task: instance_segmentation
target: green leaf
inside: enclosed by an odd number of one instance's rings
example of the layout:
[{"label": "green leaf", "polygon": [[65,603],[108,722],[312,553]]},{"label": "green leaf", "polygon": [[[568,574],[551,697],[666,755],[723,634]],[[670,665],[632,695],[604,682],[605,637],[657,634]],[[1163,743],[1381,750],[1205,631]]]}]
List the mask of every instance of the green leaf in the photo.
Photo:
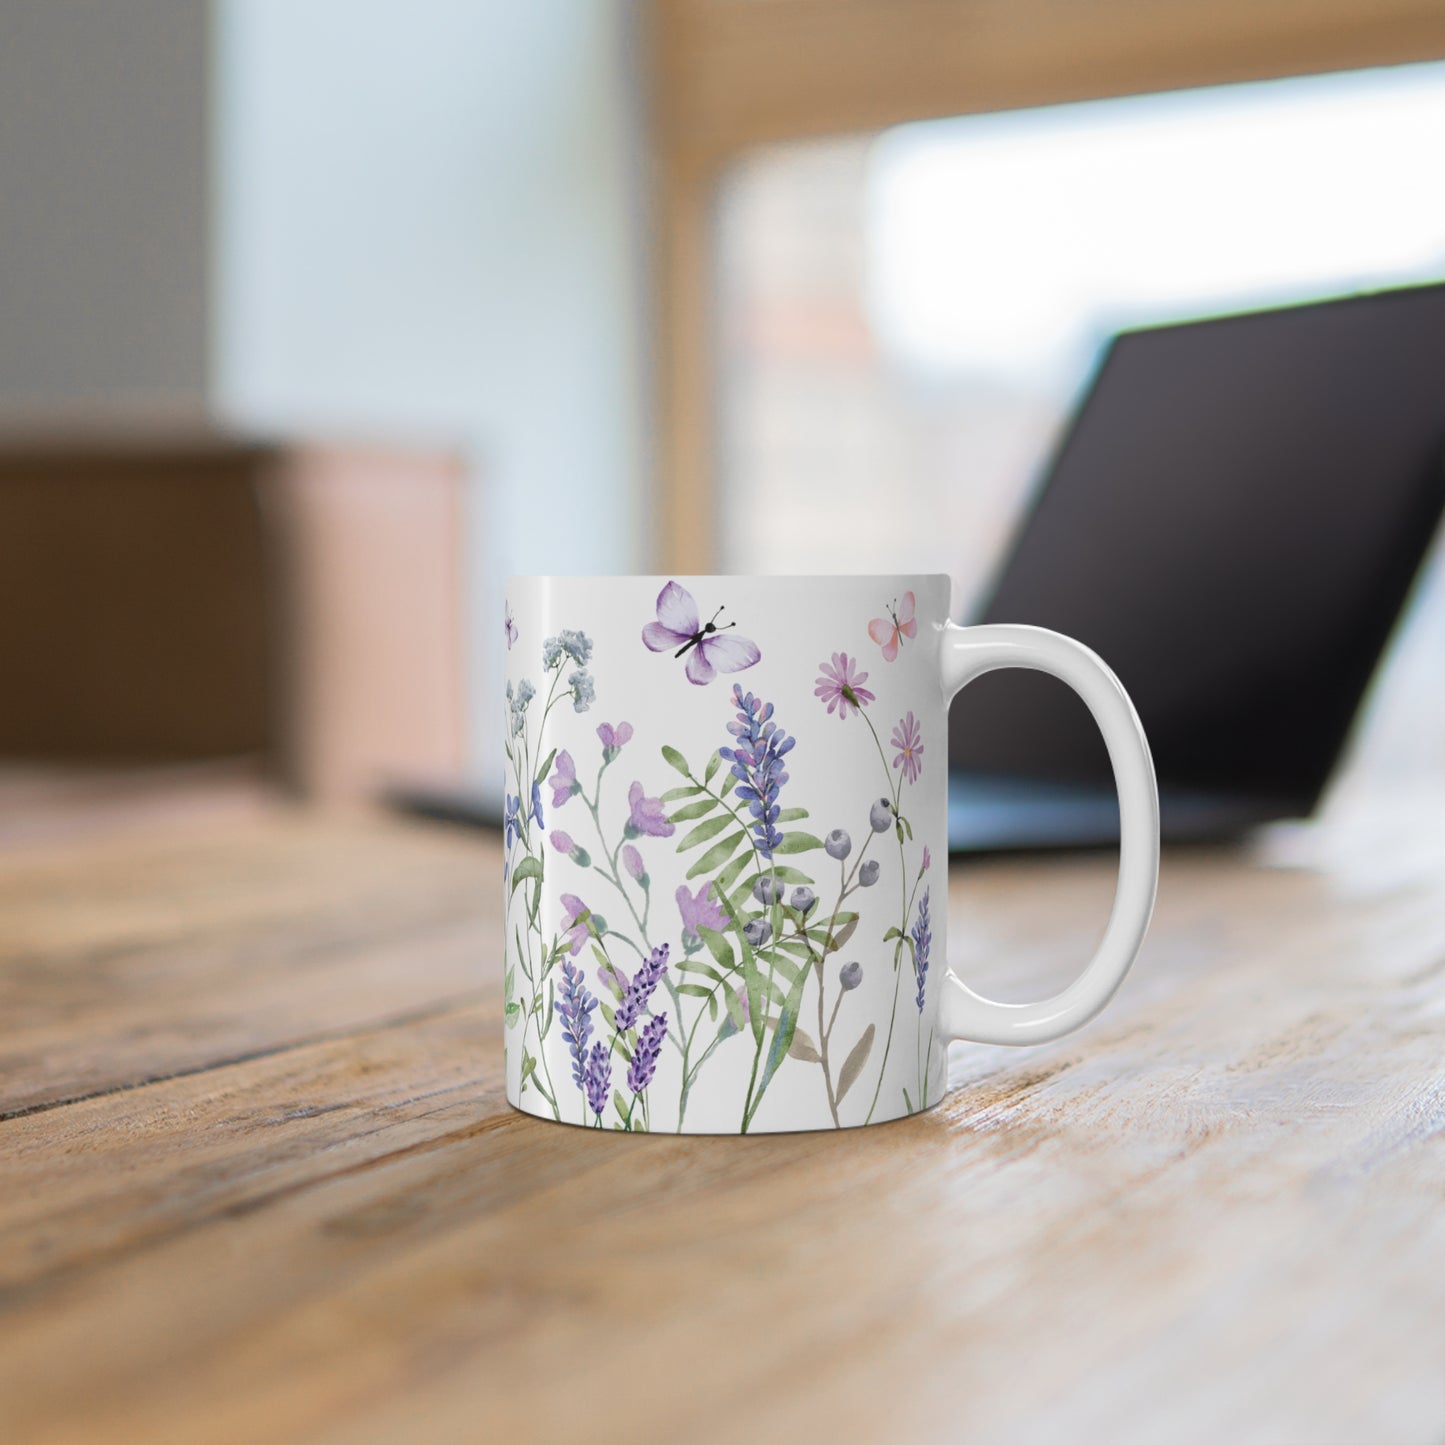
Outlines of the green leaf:
[{"label": "green leaf", "polygon": [[518,886],[525,880],[529,878],[541,878],[543,874],[542,866],[539,860],[531,856],[525,856],[513,871],[511,883],[511,892],[515,892]]},{"label": "green leaf", "polygon": [[678,993],[689,996],[705,998],[711,997],[713,990],[706,986],[689,982],[677,985]]},{"label": "green leaf", "polygon": [[892,926],[887,930],[883,936],[883,941],[888,941],[903,937],[902,931],[896,926]]},{"label": "green leaf", "polygon": [[903,825],[907,833],[908,841],[913,841],[913,832],[911,824],[907,818],[900,815],[900,821]]},{"label": "green leaf", "polygon": [[729,989],[725,991],[724,1002],[729,1018],[736,1031],[741,1032],[745,1026],[746,1022],[740,996],[735,989]]},{"label": "green leaf", "polygon": [[[840,913],[831,920],[824,931],[824,943],[829,953],[842,948],[853,935],[858,925],[858,913]],[[830,942],[827,936],[829,930],[832,934]]]},{"label": "green leaf", "polygon": [[802,1029],[796,1029],[788,1051],[791,1056],[805,1062],[816,1063],[821,1063],[821,1055],[811,1039]]},{"label": "green leaf", "polygon": [[895,824],[895,830],[897,839],[901,844],[904,839],[904,830],[903,821],[900,815]]},{"label": "green leaf", "polygon": [[701,822],[687,834],[677,845],[676,851],[681,852],[686,851],[707,841],[729,826],[733,820],[724,813]]},{"label": "green leaf", "polygon": [[702,787],[695,785],[677,787],[664,792],[661,796],[660,802],[668,803],[695,796],[703,792]]},{"label": "green leaf", "polygon": [[916,1112],[913,1105],[907,1089],[903,1088],[903,1095],[907,1109],[909,1114]]},{"label": "green leaf", "polygon": [[810,959],[814,954],[804,941],[794,938],[777,941],[773,946],[776,950],[781,950],[799,959]]},{"label": "green leaf", "polygon": [[841,1103],[846,1094],[858,1077],[865,1065],[871,1049],[875,1034],[875,1025],[870,1023],[864,1033],[847,1056],[839,1075],[836,1102]]},{"label": "green leaf", "polygon": [[[615,1089],[612,1102],[619,1116],[625,1116],[627,1112],[627,1102],[619,1089]],[[618,1127],[624,1127],[619,1124]]]},{"label": "green leaf", "polygon": [[756,1045],[761,1045],[765,1021],[763,997],[765,982],[754,953],[746,939],[740,936],[739,943],[743,956],[742,961],[744,980],[748,1003],[747,1016]]},{"label": "green leaf", "polygon": [[676,749],[668,745],[663,745],[661,749],[662,756],[668,764],[685,777],[691,779],[690,769],[683,755]]},{"label": "green leaf", "polygon": [[700,974],[713,980],[717,983],[725,983],[725,976],[711,965],[698,958],[683,958],[678,965],[680,971]]},{"label": "green leaf", "polygon": [[698,933],[711,955],[721,968],[728,972],[736,971],[737,965],[732,949],[726,937],[721,933],[705,926],[699,926]]},{"label": "green leaf", "polygon": [[792,807],[780,810],[775,822],[784,823],[799,821],[809,816],[808,810],[800,807]]},{"label": "green leaf", "polygon": [[709,849],[700,858],[696,860],[685,876],[690,879],[715,870],[728,860],[737,848],[745,839],[746,835],[744,831],[739,831],[729,835]]},{"label": "green leaf", "polygon": [[714,882],[713,889],[713,898],[720,902],[732,888],[740,873],[749,865],[751,858],[750,853],[742,853],[727,866]]},{"label": "green leaf", "polygon": [[705,769],[703,784],[709,783],[716,774],[722,762],[720,753],[715,751],[709,759]]},{"label": "green leaf", "polygon": [[539,783],[545,779],[551,767],[558,750],[554,747],[545,760],[536,774],[536,781]]},{"label": "green leaf", "polygon": [[695,802],[684,806],[669,814],[670,821],[674,823],[680,823],[704,816],[718,806],[716,799],[705,797]]},{"label": "green leaf", "polygon": [[781,1010],[763,1074],[760,1081],[758,1091],[759,1095],[765,1090],[773,1075],[789,1050],[796,1027],[796,1011],[785,1005]]},{"label": "green leaf", "polygon": [[804,832],[796,831],[783,834],[782,840],[774,849],[774,854],[796,854],[823,848],[822,840],[811,834]]},{"label": "green leaf", "polygon": [[733,790],[736,785],[737,779],[733,773],[729,771],[725,778],[720,791],[720,796],[726,798]]},{"label": "green leaf", "polygon": [[710,1021],[716,1022],[718,1015],[717,990],[709,991],[708,1000],[708,1006]]},{"label": "green leaf", "polygon": [[[767,876],[776,878],[778,882],[791,885],[802,884],[812,884],[814,879],[797,868],[775,862],[771,868],[761,870],[757,876]],[[750,888],[754,880],[749,881]]]}]

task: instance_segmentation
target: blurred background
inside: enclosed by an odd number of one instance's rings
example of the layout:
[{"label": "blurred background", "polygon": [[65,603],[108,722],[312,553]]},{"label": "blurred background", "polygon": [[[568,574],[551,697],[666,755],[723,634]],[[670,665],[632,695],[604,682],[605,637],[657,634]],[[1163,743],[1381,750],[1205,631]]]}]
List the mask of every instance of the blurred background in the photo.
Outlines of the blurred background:
[{"label": "blurred background", "polygon": [[[503,578],[510,572],[946,571],[965,616],[999,563],[1103,347],[1118,329],[1445,278],[1445,16],[1423,0],[1295,5],[915,0],[0,0],[0,735],[6,831],[28,837],[71,805],[124,811],[207,789],[241,804],[259,788],[330,799],[459,787],[482,813],[496,804]],[[1445,582],[1430,561],[1354,742],[1357,771],[1404,775],[1445,767]]]}]

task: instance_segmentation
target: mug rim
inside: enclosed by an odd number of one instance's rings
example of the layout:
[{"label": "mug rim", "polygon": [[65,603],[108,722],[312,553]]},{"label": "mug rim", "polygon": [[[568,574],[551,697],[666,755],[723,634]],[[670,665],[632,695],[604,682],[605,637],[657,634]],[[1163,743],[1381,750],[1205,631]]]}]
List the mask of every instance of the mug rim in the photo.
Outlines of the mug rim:
[{"label": "mug rim", "polygon": [[939,572],[816,573],[714,573],[673,571],[669,572],[638,572],[599,574],[576,573],[524,574],[507,574],[505,584],[560,581],[598,583],[668,580],[693,580],[727,582],[797,583],[888,582],[903,580],[953,582],[951,574]]}]

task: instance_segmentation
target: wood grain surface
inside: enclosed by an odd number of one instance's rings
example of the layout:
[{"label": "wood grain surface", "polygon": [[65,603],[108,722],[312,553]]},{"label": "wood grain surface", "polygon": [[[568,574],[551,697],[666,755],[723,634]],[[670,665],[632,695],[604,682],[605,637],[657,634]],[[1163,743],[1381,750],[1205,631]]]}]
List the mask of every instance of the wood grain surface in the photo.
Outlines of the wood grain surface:
[{"label": "wood grain surface", "polygon": [[[952,1093],[929,1115],[861,1131],[736,1140],[600,1135],[512,1113],[503,1096],[494,841],[395,821],[284,812],[0,855],[0,1441],[970,1440],[1434,1445],[1445,1437],[1445,841],[1438,796],[1350,815],[1258,850],[1167,854],[1158,918],[1142,959],[1108,1012],[1072,1038],[1036,1049],[954,1048]],[[1065,982],[1102,929],[1114,877],[1107,856],[967,864],[950,876],[951,963],[997,997],[1027,997]]]}]

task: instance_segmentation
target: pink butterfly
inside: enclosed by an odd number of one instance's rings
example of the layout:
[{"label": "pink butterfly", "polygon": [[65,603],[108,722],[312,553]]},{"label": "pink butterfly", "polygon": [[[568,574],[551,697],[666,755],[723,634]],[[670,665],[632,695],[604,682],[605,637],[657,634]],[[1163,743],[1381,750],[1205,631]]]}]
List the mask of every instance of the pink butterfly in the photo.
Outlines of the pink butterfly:
[{"label": "pink butterfly", "polygon": [[868,625],[869,636],[881,647],[884,660],[890,662],[897,658],[902,638],[914,638],[917,634],[917,623],[915,619],[915,595],[911,590],[903,595],[901,602],[888,609],[891,622],[884,618],[873,619]]},{"label": "pink butterfly", "polygon": [[688,656],[685,671],[689,680],[696,685],[708,684],[721,672],[732,673],[751,667],[761,659],[760,649],[754,642],[741,636],[722,636],[735,622],[718,627],[716,619],[723,609],[719,608],[707,624],[701,626],[697,605],[692,595],[675,581],[669,581],[659,594],[656,603],[657,621],[648,623],[642,630],[643,643],[654,652],[674,650],[674,657]]}]

